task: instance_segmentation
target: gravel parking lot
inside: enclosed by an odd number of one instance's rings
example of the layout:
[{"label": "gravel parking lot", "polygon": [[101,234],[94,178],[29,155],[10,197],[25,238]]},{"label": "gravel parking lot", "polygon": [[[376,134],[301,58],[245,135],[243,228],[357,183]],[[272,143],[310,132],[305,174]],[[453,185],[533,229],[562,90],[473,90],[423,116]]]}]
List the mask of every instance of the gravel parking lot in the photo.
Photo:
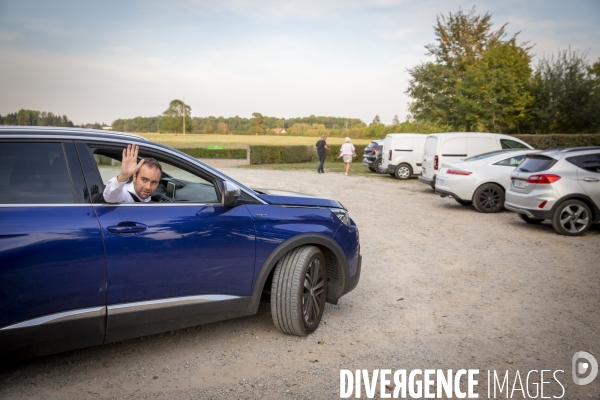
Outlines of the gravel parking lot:
[{"label": "gravel parking lot", "polygon": [[[596,225],[583,237],[572,238],[556,235],[550,225],[528,226],[511,212],[485,215],[433,194],[432,190],[415,179],[400,182],[387,176],[360,177],[329,173],[254,170],[228,167],[222,171],[250,186],[283,189],[340,199],[360,228],[363,268],[359,286],[336,305],[327,305],[321,327],[306,339],[284,335],[273,327],[268,304],[262,304],[257,315],[33,360],[0,372],[0,399],[142,398],[159,399],[253,399],[276,398],[311,399],[340,398],[340,369],[407,369],[479,369],[479,398],[487,398],[487,371],[509,372],[511,386],[517,369],[524,380],[528,370],[563,370],[556,375],[565,388],[564,399],[600,399],[600,377],[587,386],[575,386],[571,377],[571,358],[576,351],[587,351],[600,360],[600,227]],[[561,396],[562,388],[547,374],[544,396]],[[512,398],[524,398],[519,390]]]}]

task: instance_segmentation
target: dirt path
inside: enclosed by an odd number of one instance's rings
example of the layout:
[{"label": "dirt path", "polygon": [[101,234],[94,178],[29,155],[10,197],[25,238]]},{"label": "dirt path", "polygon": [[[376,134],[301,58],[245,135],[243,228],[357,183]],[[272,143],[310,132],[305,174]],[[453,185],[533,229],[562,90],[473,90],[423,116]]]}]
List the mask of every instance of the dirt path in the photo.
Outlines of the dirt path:
[{"label": "dirt path", "polygon": [[[258,315],[29,361],[0,374],[0,399],[62,398],[243,399],[285,398],[302,399],[340,398],[340,369],[454,369],[480,369],[480,398],[484,398],[487,370],[525,374],[531,370],[564,370],[558,376],[568,399],[600,399],[600,376],[588,386],[575,386],[571,378],[571,358],[576,351],[587,351],[600,358],[600,227],[596,226],[585,237],[571,238],[556,235],[550,225],[528,226],[510,211],[488,216],[433,194],[430,188],[414,180],[403,182],[380,176],[366,178],[329,173],[268,171],[227,168],[222,171],[249,186],[276,188],[309,193],[341,200],[359,226],[364,269],[358,287],[335,305],[327,305],[322,325],[312,336],[301,338],[283,335],[273,327],[268,304],[261,305]],[[555,382],[546,386],[545,396],[560,396],[561,388]],[[522,398],[520,391],[512,398]]]}]

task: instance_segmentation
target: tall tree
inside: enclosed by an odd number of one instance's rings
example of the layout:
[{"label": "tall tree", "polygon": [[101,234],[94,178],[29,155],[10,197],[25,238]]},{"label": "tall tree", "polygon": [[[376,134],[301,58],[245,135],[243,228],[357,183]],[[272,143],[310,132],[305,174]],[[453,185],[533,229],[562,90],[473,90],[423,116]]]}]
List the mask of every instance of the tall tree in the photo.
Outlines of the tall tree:
[{"label": "tall tree", "polygon": [[263,118],[262,114],[256,112],[252,114],[253,118],[250,121],[250,132],[256,134],[254,135],[262,134],[266,134],[264,118]]},{"label": "tall tree", "polygon": [[519,123],[525,121],[528,116],[528,108],[533,98],[529,90],[529,83],[531,75],[530,57],[526,50],[518,46],[514,38],[506,42],[498,42],[486,50],[478,60],[465,71],[464,80],[458,82],[456,94],[467,121],[473,125],[478,124],[488,131],[504,133],[511,131],[519,131]]},{"label": "tall tree", "polygon": [[400,125],[400,122],[397,115],[394,115],[394,117],[392,121],[392,125]]},{"label": "tall tree", "polygon": [[505,35],[505,24],[496,31],[492,31],[491,14],[487,13],[482,16],[476,14],[475,6],[467,14],[460,9],[457,13],[450,13],[447,17],[443,15],[438,15],[434,31],[437,43],[426,45],[427,55],[434,56],[434,61],[420,64],[408,71],[411,77],[406,93],[416,100],[411,104],[410,109],[415,118],[429,120],[435,123],[449,125],[458,130],[463,129],[470,132],[471,122],[467,117],[466,111],[457,97],[457,85],[464,80],[464,76],[469,67],[473,67],[476,62],[488,48],[501,40]]},{"label": "tall tree", "polygon": [[600,127],[600,83],[596,72],[596,63],[590,68],[586,60],[586,54],[573,51],[570,48],[550,57],[541,59],[538,63],[532,85],[535,98],[532,108],[534,131],[541,133],[566,133],[597,132]]},{"label": "tall tree", "polygon": [[381,123],[380,118],[377,114],[374,118],[373,122],[370,124],[373,126],[382,124]]},{"label": "tall tree", "polygon": [[191,107],[180,100],[176,99],[170,102],[168,109],[163,112],[163,118],[161,120],[161,130],[171,132],[183,132],[183,117],[185,114],[185,125],[188,130],[192,128]]}]

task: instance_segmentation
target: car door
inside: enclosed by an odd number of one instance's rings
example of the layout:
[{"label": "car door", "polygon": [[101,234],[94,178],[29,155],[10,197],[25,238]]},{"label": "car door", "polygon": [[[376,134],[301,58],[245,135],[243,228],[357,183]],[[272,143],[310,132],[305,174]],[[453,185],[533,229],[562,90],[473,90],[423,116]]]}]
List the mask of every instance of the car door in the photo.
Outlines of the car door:
[{"label": "car door", "polygon": [[[174,201],[145,203],[109,204],[98,201],[94,203],[105,239],[108,287],[107,305],[108,311],[107,342],[190,326],[242,315],[252,291],[252,281],[255,259],[255,232],[253,219],[246,206],[222,207],[216,186],[218,180],[186,161],[140,146],[140,156],[152,156],[162,164],[163,178],[155,194],[155,200],[173,200],[165,197],[167,183],[171,182],[176,189]],[[94,155],[92,169],[86,167],[86,178],[89,170],[90,180],[100,175],[102,180],[97,186],[102,186],[120,171],[120,153],[125,144],[118,149],[100,145],[90,146],[87,152]]]},{"label": "car door", "polygon": [[578,168],[577,175],[579,183],[584,191],[594,202],[599,209],[600,207],[600,152],[588,154],[581,157],[581,161],[580,168]]},{"label": "car door", "polygon": [[55,140],[42,142],[28,141],[0,141],[0,180],[2,189],[0,193],[0,358],[4,359],[19,355],[27,357],[63,351],[75,348],[101,344],[105,333],[106,272],[102,237],[97,218],[86,194],[83,175],[73,142]]}]

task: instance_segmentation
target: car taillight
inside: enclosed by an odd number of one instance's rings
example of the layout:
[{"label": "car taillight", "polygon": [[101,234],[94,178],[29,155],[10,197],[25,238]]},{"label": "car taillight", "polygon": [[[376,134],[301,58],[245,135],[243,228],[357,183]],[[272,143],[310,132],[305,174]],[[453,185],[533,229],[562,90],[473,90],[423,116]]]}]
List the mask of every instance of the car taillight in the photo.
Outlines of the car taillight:
[{"label": "car taillight", "polygon": [[392,159],[392,150],[389,150],[388,160],[391,161]]},{"label": "car taillight", "polygon": [[541,174],[539,175],[534,175],[530,176],[527,180],[528,183],[539,184],[550,184],[559,180],[561,177],[557,175],[551,174]]},{"label": "car taillight", "polygon": [[448,169],[446,173],[448,174],[459,175],[470,175],[473,173],[469,171],[464,171],[458,170]]},{"label": "car taillight", "polygon": [[433,168],[434,170],[438,170],[438,165],[439,159],[437,155],[435,156],[434,157],[434,163]]}]

